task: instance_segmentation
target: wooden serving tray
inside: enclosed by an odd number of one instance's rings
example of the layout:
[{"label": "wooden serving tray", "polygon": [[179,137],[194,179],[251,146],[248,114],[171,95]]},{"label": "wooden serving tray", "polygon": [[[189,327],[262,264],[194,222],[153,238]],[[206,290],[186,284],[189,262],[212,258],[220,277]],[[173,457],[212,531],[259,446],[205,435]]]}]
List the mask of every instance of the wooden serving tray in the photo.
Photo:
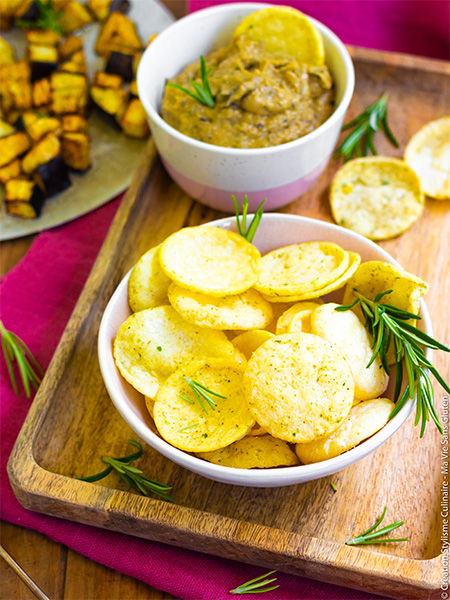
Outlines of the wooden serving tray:
[{"label": "wooden serving tray", "polygon": [[[353,466],[331,477],[296,486],[271,489],[242,488],[213,482],[181,468],[147,447],[138,464],[153,479],[172,484],[175,504],[129,492],[114,475],[94,485],[74,479],[101,469],[100,455],[122,455],[128,451],[126,440],[136,437],[115,410],[105,390],[97,362],[97,334],[103,311],[116,286],[141,254],[183,226],[198,224],[223,216],[192,201],[168,178],[150,141],[131,187],[123,202],[20,433],[9,462],[9,477],[19,501],[29,509],[126,533],[395,598],[440,598],[443,563],[441,552],[441,490],[448,475],[441,474],[441,440],[448,445],[431,424],[421,441],[411,419],[379,450]],[[445,62],[359,49],[351,49],[356,69],[356,91],[348,117],[354,116],[385,92],[389,94],[389,120],[402,148],[395,151],[380,135],[376,145],[382,153],[400,156],[408,140],[424,123],[443,116],[448,109],[450,68]],[[446,307],[450,293],[448,250],[443,234],[450,231],[448,203],[428,199],[422,218],[400,238],[381,243],[405,268],[432,284],[427,300],[438,340],[449,340],[450,330]],[[359,547],[345,547],[345,541],[371,526],[386,504],[388,508],[387,523],[400,518],[406,522],[399,537],[409,536],[409,543]],[[314,188],[283,211],[331,221],[328,200],[328,185],[339,163],[333,161]],[[446,354],[435,354],[435,365],[446,378],[449,372]],[[443,398],[442,388],[435,388],[438,404]],[[331,479],[338,486],[335,494],[330,485]]]}]

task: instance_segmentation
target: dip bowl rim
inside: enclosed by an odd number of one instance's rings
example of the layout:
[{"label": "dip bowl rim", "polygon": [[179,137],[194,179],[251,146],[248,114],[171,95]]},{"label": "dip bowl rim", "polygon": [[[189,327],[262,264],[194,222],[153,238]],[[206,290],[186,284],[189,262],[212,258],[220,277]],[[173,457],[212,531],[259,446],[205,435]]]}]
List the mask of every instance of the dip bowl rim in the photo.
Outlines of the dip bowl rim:
[{"label": "dip bowl rim", "polygon": [[344,64],[347,80],[344,92],[340,101],[328,119],[318,127],[308,134],[286,143],[260,148],[234,148],[207,143],[188,136],[180,132],[166,122],[149,100],[146,94],[145,72],[146,66],[154,53],[157,58],[159,47],[167,37],[172,35],[189,23],[199,20],[212,13],[223,13],[226,18],[227,13],[232,13],[239,9],[248,8],[250,12],[255,12],[260,9],[279,6],[269,3],[239,2],[205,8],[187,15],[176,21],[161,32],[145,50],[140,61],[137,74],[137,81],[139,97],[150,120],[162,129],[169,135],[184,143],[201,150],[213,153],[240,157],[257,156],[287,151],[305,145],[310,141],[324,133],[336,123],[340,118],[344,118],[352,98],[355,86],[355,73],[353,63],[349,53],[344,44],[332,30],[315,18],[305,15],[330,42],[338,52]]}]

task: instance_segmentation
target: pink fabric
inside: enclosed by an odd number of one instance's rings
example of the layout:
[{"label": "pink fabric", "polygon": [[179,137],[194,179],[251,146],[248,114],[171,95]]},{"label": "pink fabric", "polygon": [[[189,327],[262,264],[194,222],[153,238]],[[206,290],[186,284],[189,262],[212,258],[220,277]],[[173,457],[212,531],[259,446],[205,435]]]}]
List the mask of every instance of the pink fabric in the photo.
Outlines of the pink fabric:
[{"label": "pink fabric", "polygon": [[[184,599],[199,600],[218,600],[229,598],[228,590],[267,571],[263,569],[94,528],[27,511],[15,499],[6,474],[6,464],[13,445],[31,403],[22,392],[18,398],[12,392],[3,361],[1,361],[0,386],[1,447],[0,452],[0,517],[6,521],[34,529],[96,561]],[[92,213],[66,225],[42,234],[36,239],[25,259],[0,282],[1,299],[0,316],[5,325],[24,339],[43,367],[47,367],[120,202],[116,200]],[[449,51],[449,5],[448,1],[420,0],[340,0],[298,0],[291,3],[328,25],[347,43],[446,58]],[[374,600],[379,597],[279,573],[278,577],[279,589],[265,594],[263,598],[282,600]],[[209,0],[191,0],[192,10],[215,4]]]}]

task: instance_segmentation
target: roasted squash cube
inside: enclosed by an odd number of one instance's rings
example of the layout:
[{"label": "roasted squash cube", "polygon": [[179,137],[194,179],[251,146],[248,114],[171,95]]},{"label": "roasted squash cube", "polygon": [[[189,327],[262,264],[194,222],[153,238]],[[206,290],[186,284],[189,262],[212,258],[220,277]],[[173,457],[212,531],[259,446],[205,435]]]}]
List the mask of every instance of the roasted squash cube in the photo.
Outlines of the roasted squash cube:
[{"label": "roasted squash cube", "polygon": [[63,133],[70,132],[88,133],[88,126],[87,122],[85,118],[75,114],[76,115],[64,115],[61,120],[62,129]]},{"label": "roasted squash cube", "polygon": [[51,132],[55,133],[55,135],[59,136],[61,132],[61,125],[59,119],[52,117],[40,117],[35,120],[27,127],[26,126],[26,131],[34,143],[38,141],[45,135]]},{"label": "roasted squash cube", "polygon": [[87,25],[93,21],[92,16],[83,4],[74,0],[69,0],[63,9],[58,22],[64,34],[70,34],[79,29]]},{"label": "roasted squash cube", "polygon": [[100,71],[96,72],[93,84],[100,87],[117,89],[122,87],[123,81],[121,76],[114,74],[107,73]]},{"label": "roasted squash cube", "polygon": [[44,29],[39,28],[35,29],[31,29],[27,30],[26,35],[27,43],[30,45],[35,45],[56,46],[62,37],[59,33],[52,29]]},{"label": "roasted squash cube", "polygon": [[77,74],[61,71],[53,72],[51,77],[52,99],[51,109],[55,114],[84,113],[88,100],[88,89],[87,80],[85,76],[81,74]]},{"label": "roasted squash cube", "polygon": [[21,171],[20,160],[16,159],[10,164],[0,168],[0,183],[4,184],[11,179],[19,177]]},{"label": "roasted squash cube", "polygon": [[142,42],[137,31],[136,25],[128,17],[118,12],[113,12],[108,18],[102,27],[97,39],[95,50],[99,55],[107,57],[111,51],[123,52],[133,54],[142,50]]},{"label": "roasted squash cube", "polygon": [[3,110],[7,113],[11,111],[16,111],[20,112],[32,108],[32,89],[30,81],[22,80],[12,80],[8,85],[2,86],[2,90],[1,105]]},{"label": "roasted squash cube", "polygon": [[58,48],[58,52],[60,60],[65,60],[74,54],[82,50],[83,50],[83,41],[81,37],[75,36],[68,36],[59,44]]},{"label": "roasted squash cube", "polygon": [[119,123],[124,133],[130,137],[141,138],[146,138],[149,134],[149,127],[146,114],[143,106],[139,99],[136,98],[132,99],[127,108]]},{"label": "roasted squash cube", "polygon": [[61,153],[64,161],[70,168],[81,171],[87,170],[91,166],[90,153],[90,138],[84,133],[73,132],[71,133],[68,132],[63,134],[61,138]]},{"label": "roasted squash cube", "polygon": [[0,162],[0,167],[6,166],[26,152],[30,147],[30,142],[27,135],[23,132],[17,132],[2,139],[1,143]]},{"label": "roasted squash cube", "polygon": [[53,133],[49,133],[34,146],[25,156],[22,160],[22,168],[23,172],[30,174],[34,172],[39,166],[48,162],[60,154],[60,142],[57,136]]},{"label": "roasted squash cube", "polygon": [[59,66],[59,70],[68,72],[86,74],[87,70],[87,66],[85,57],[83,51],[79,51],[72,55],[69,60],[64,62]]},{"label": "roasted squash cube", "polygon": [[45,106],[50,104],[51,100],[51,93],[50,80],[46,78],[34,82],[32,89],[32,101],[34,107],[40,107]]},{"label": "roasted squash cube", "polygon": [[6,210],[9,214],[25,218],[35,218],[39,216],[45,201],[45,195],[43,191],[35,181],[23,179],[11,179],[5,183],[5,198]]},{"label": "roasted squash cube", "polygon": [[108,115],[115,116],[123,111],[127,103],[127,92],[123,89],[104,88],[93,85],[91,88],[91,98],[98,107]]}]

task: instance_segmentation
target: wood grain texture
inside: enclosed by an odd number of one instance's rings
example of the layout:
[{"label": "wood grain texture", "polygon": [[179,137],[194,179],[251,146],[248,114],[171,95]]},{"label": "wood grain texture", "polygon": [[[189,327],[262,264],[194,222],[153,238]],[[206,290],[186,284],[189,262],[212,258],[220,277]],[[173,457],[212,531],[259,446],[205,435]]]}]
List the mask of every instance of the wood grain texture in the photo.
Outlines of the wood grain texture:
[{"label": "wood grain texture", "polygon": [[[151,142],[131,188],[124,200],[22,430],[10,460],[9,474],[18,499],[28,508],[156,540],[289,572],[398,598],[438,598],[442,573],[439,508],[441,480],[439,456],[440,436],[430,425],[421,442],[411,419],[375,453],[333,477],[339,491],[334,495],[328,478],[284,489],[249,489],[216,483],[184,470],[147,447],[138,464],[155,479],[174,484],[176,505],[130,493],[113,475],[95,485],[72,479],[102,468],[98,458],[102,454],[121,455],[126,439],[135,436],[113,408],[104,387],[96,359],[96,337],[103,310],[119,281],[143,252],[180,227],[208,221],[221,215],[194,202],[173,183],[162,168]],[[446,115],[449,93],[448,66],[438,61],[353,48],[356,72],[356,92],[347,118],[352,118],[385,91],[389,92],[389,119],[402,147],[397,151],[381,138],[376,140],[379,152],[399,156],[407,141],[425,122]],[[450,336],[445,299],[450,295],[449,254],[444,245],[450,234],[449,203],[428,200],[422,218],[403,236],[380,244],[406,268],[432,284],[427,299],[437,338],[446,341]],[[388,508],[387,520],[405,519],[402,535],[410,536],[409,544],[360,548],[345,546],[343,542],[371,525],[386,503]],[[333,161],[312,190],[282,211],[332,221],[328,201],[328,185],[339,164]],[[435,364],[445,377],[449,374],[448,357],[436,353]],[[442,397],[442,389],[435,388],[438,402]]]}]

